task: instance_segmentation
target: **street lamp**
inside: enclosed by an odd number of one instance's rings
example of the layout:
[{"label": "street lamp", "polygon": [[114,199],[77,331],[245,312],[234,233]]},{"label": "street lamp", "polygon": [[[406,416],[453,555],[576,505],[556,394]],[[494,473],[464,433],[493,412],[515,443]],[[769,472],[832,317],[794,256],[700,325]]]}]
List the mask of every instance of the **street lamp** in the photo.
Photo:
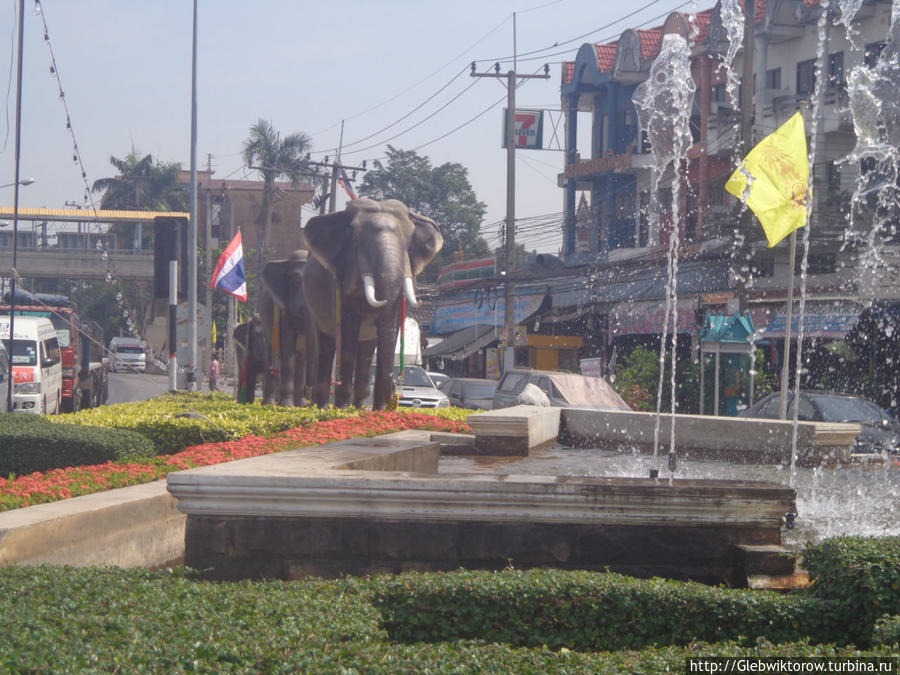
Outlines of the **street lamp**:
[{"label": "street lamp", "polygon": [[9,184],[0,185],[0,188],[12,187],[16,185],[27,186],[33,184],[36,180],[33,178],[28,178],[26,179],[22,179],[17,182],[7,183]]}]

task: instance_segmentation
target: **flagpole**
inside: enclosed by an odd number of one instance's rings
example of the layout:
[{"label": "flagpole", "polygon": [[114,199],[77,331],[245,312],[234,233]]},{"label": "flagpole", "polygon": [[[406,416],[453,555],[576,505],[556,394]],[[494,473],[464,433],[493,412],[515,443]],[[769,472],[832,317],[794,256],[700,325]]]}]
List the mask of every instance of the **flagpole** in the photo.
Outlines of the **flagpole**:
[{"label": "flagpole", "polygon": [[787,294],[786,319],[783,351],[784,351],[781,376],[781,385],[779,403],[779,419],[785,420],[787,412],[787,393],[789,385],[789,361],[792,325],[792,311],[794,287],[794,280],[796,249],[796,229],[790,235]]}]

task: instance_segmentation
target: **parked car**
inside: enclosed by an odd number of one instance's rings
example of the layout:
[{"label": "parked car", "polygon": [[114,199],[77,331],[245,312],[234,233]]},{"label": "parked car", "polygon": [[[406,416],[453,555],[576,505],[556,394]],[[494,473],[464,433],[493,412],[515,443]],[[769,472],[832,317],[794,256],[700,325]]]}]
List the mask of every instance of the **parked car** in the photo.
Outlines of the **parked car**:
[{"label": "parked car", "polygon": [[427,374],[432,381],[435,387],[441,390],[441,385],[449,379],[450,379],[448,375],[439,372],[427,371]]},{"label": "parked car", "polygon": [[[451,406],[447,396],[436,388],[424,369],[420,366],[410,365],[404,367],[403,381],[399,383],[400,371],[398,364],[393,366],[393,380],[398,383],[399,400],[397,405],[406,407],[427,408],[442,408]],[[372,397],[371,391],[374,384],[375,364],[373,363],[370,373],[370,404]]]},{"label": "parked car", "polygon": [[535,385],[548,397],[551,406],[622,410],[631,411],[630,407],[615,391],[609,383],[599,377],[592,377],[571,373],[526,369],[509,369],[503,376],[498,384],[492,399],[492,408],[496,409],[516,405],[518,397],[529,383]]},{"label": "parked car", "polygon": [[[894,454],[900,454],[900,425],[883,409],[876,404],[858,396],[840,393],[808,390],[800,392],[800,407],[797,416],[799,421],[847,422],[860,424],[862,429],[856,440],[855,452],[865,453],[885,451]],[[749,418],[778,419],[780,414],[780,392],[775,392],[738,413],[739,417]],[[787,394],[788,405],[786,418],[792,421],[794,414],[794,391]]]},{"label": "parked car", "polygon": [[487,410],[492,409],[492,399],[497,386],[497,380],[473,378],[449,378],[437,387],[448,396],[451,405],[469,409],[482,409]]}]

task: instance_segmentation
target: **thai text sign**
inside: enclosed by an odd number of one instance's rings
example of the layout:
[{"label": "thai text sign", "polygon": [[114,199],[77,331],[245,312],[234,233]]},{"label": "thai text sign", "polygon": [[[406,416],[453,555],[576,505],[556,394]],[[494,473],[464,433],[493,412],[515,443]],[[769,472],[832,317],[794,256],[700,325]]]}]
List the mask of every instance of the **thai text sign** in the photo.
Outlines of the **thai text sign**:
[{"label": "thai text sign", "polygon": [[[515,116],[514,136],[516,149],[543,149],[543,110],[526,110],[516,109]],[[502,135],[502,147],[507,148],[507,123],[508,109],[504,109]]]},{"label": "thai text sign", "polygon": [[[489,325],[502,326],[505,318],[505,302],[502,289],[495,289],[499,292],[485,294],[473,292],[463,293],[446,300],[439,300],[435,307],[432,323],[432,332],[439,335],[454,332],[473,325]],[[527,318],[539,309],[546,293],[546,286],[516,289],[514,301],[514,318],[517,323]]]},{"label": "thai text sign", "polygon": [[632,165],[632,152],[630,148],[625,153],[617,155],[613,154],[611,150],[607,150],[603,156],[589,160],[581,161],[565,166],[565,178],[576,178],[588,176],[617,169],[630,168]]}]

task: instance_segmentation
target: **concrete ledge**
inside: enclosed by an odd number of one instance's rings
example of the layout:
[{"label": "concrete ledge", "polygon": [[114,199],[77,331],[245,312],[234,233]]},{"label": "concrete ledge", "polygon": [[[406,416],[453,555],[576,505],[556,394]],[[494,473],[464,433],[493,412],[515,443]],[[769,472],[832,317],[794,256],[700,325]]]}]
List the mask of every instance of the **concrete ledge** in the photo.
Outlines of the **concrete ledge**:
[{"label": "concrete ledge", "polygon": [[0,513],[0,565],[64,564],[78,566],[157,567],[180,562],[184,552],[184,536],[186,517],[178,511],[176,501],[167,491],[167,484],[164,480]]},{"label": "concrete ledge", "polygon": [[559,434],[560,418],[560,408],[521,405],[469,415],[467,421],[475,437],[475,445],[479,452],[485,454],[503,456],[527,456],[530,450],[543,448],[555,442]]},{"label": "concrete ledge", "polygon": [[[677,454],[699,459],[719,459],[739,463],[789,463],[792,445],[793,422],[789,421],[679,414],[675,416],[675,443]],[[657,417],[655,413],[573,409],[563,409],[563,423],[566,439],[574,445],[626,451],[652,452]],[[797,445],[799,466],[814,466],[845,463],[849,461],[851,448],[861,428],[858,424],[799,422]],[[659,448],[669,448],[672,416],[663,414],[659,419]]]}]

